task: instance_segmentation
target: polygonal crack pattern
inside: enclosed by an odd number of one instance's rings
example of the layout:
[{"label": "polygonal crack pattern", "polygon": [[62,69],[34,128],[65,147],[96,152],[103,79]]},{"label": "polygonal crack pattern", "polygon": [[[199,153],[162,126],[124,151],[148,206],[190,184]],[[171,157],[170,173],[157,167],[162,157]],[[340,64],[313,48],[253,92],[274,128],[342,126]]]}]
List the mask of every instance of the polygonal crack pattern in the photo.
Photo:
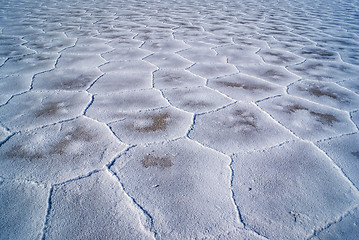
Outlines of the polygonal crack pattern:
[{"label": "polygonal crack pattern", "polygon": [[341,236],[351,239],[358,233],[352,230],[357,222],[359,171],[358,159],[359,101],[359,43],[357,23],[358,2],[352,1],[275,1],[189,1],[82,0],[42,1],[19,0],[15,1],[1,1],[0,12],[0,238],[11,239],[133,238],[142,239],[317,239]]},{"label": "polygonal crack pattern", "polygon": [[143,229],[137,218],[137,211],[128,207],[131,203],[131,199],[123,191],[117,182],[116,178],[105,172],[99,172],[80,180],[63,184],[55,187],[53,191],[52,201],[53,201],[49,215],[48,227],[45,237],[52,239],[66,239],[71,238],[77,234],[79,228],[83,229],[81,238],[110,239],[119,237],[129,239],[133,238],[140,239],[153,239],[150,233]]},{"label": "polygonal crack pattern", "polygon": [[324,139],[343,134],[351,133],[356,131],[356,127],[350,120],[348,113],[321,105],[317,104],[298,98],[285,96],[258,103],[260,104],[258,105],[274,117],[273,118],[280,122],[295,134],[301,138],[313,141]]},{"label": "polygonal crack pattern", "polygon": [[84,92],[63,92],[53,91],[41,92],[31,91],[22,95],[18,95],[11,99],[8,103],[0,108],[0,121],[12,131],[27,130],[55,123],[64,120],[70,119],[80,115],[90,101],[90,97],[88,93]]},{"label": "polygonal crack pattern", "polygon": [[241,226],[231,199],[231,195],[228,189],[228,179],[230,175],[230,169],[226,167],[231,159],[213,150],[205,148],[199,144],[189,140],[182,139],[164,144],[152,144],[145,147],[135,147],[119,158],[113,169],[118,174],[129,194],[135,198],[141,206],[147,209],[150,215],[157,219],[161,218],[163,220],[154,222],[154,226],[158,231],[158,236],[163,239],[170,237],[196,238],[206,233],[212,235],[216,235],[234,228]]},{"label": "polygonal crack pattern", "polygon": [[294,138],[289,131],[272,121],[272,119],[251,104],[249,103],[238,103],[220,110],[202,115],[197,116],[193,130],[189,133],[189,137],[202,143],[209,147],[230,155],[233,153],[243,151],[248,151],[265,147],[269,147]]},{"label": "polygonal crack pattern", "polygon": [[[342,173],[337,168],[333,168],[333,164],[328,157],[311,144],[302,142],[284,144],[283,146],[264,151],[257,151],[249,153],[235,155],[233,164],[234,174],[234,192],[239,205],[243,206],[242,211],[244,220],[262,234],[272,239],[284,239],[288,237],[292,239],[302,239],[311,234],[313,227],[318,228],[326,223],[324,219],[334,219],[351,208],[358,197],[358,191],[342,177]],[[254,204],[247,205],[246,201],[250,201]],[[278,229],[289,228],[284,231]],[[313,173],[316,177],[312,178]],[[327,211],[330,206],[331,210]]]},{"label": "polygonal crack pattern", "polygon": [[119,142],[105,125],[84,117],[78,119],[60,124],[57,124],[38,129],[16,134],[3,145],[0,155],[1,161],[0,175],[9,178],[23,178],[34,181],[57,183],[65,181],[87,173],[93,169],[100,168],[111,161],[120,152],[125,149],[125,145]]}]

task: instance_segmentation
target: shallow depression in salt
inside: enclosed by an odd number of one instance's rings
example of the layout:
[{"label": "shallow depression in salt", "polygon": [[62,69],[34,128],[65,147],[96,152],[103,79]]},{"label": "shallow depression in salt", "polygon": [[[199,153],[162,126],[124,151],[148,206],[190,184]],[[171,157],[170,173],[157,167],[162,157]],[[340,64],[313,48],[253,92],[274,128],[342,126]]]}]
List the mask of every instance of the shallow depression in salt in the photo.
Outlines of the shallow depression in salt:
[{"label": "shallow depression in salt", "polygon": [[342,0],[326,1],[292,0],[266,1],[244,0],[226,1],[174,0],[156,1],[116,0],[10,1],[0,0],[0,239],[221,239],[225,240],[302,239],[357,239],[359,235],[359,29],[358,24],[359,2]]}]

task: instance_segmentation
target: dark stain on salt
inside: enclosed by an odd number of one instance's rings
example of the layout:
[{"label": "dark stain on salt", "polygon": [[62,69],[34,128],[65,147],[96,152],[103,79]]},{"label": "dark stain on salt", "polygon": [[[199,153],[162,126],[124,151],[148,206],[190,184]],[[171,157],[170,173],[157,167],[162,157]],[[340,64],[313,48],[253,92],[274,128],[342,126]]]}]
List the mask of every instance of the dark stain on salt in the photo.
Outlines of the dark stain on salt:
[{"label": "dark stain on salt", "polygon": [[335,54],[331,52],[325,50],[319,49],[313,49],[309,50],[303,50],[301,53],[304,55],[314,55],[318,56],[314,58],[319,58],[323,57],[325,59],[328,57],[333,57]]},{"label": "dark stain on salt", "polygon": [[355,151],[357,152],[351,152],[352,155],[358,159],[359,159],[359,151]]},{"label": "dark stain on salt", "polygon": [[296,111],[303,110],[308,111],[311,115],[315,117],[317,121],[323,124],[329,125],[332,126],[334,122],[339,122],[339,121],[334,115],[326,113],[321,113],[313,111],[311,111],[307,108],[298,104],[294,104],[292,105],[286,106],[284,109],[285,112],[289,114],[295,113]]},{"label": "dark stain on salt", "polygon": [[166,130],[168,125],[167,121],[170,117],[171,116],[167,113],[162,113],[160,114],[154,114],[149,116],[149,117],[152,121],[152,123],[150,126],[142,127],[134,127],[135,129],[136,130],[140,132],[152,132]]},{"label": "dark stain on salt", "polygon": [[294,105],[289,105],[284,108],[284,111],[289,114],[295,113],[295,112],[300,110],[304,110],[308,111],[308,108],[305,107],[298,104],[292,104]]},{"label": "dark stain on salt", "polygon": [[312,111],[310,111],[310,114],[316,117],[318,119],[316,120],[322,123],[322,124],[326,124],[332,126],[334,122],[339,122],[339,121],[334,115],[330,114],[325,114]]},{"label": "dark stain on salt", "polygon": [[213,105],[207,102],[201,101],[193,101],[189,100],[184,103],[186,106],[195,107],[209,107]]},{"label": "dark stain on salt", "polygon": [[329,98],[337,99],[337,96],[333,93],[327,90],[321,89],[317,87],[312,87],[308,89],[309,93],[317,97],[326,96],[331,97]]},{"label": "dark stain on salt", "polygon": [[282,54],[271,52],[267,51],[269,52],[263,52],[263,55],[272,56],[278,58],[275,60],[270,61],[274,63],[276,64],[279,64],[288,62],[293,60],[294,59],[293,57],[289,57],[285,56]]},{"label": "dark stain on salt", "polygon": [[236,118],[236,121],[234,125],[242,126],[244,125],[251,128],[256,129],[257,129],[256,116],[255,118],[254,114],[244,110],[235,110],[233,114]]},{"label": "dark stain on salt", "polygon": [[50,154],[57,154],[61,155],[66,154],[67,150],[66,150],[68,146],[70,146],[72,142],[77,141],[84,142],[88,142],[92,141],[94,137],[87,129],[82,126],[77,126],[72,130],[70,131],[61,139],[54,145],[52,147],[50,151]]},{"label": "dark stain on salt", "polygon": [[164,79],[164,82],[169,82],[167,83],[172,82],[178,82],[181,78],[182,77],[177,75],[171,74],[166,74],[160,78]]},{"label": "dark stain on salt", "polygon": [[12,158],[16,158],[27,159],[30,161],[34,160],[35,159],[39,159],[44,157],[43,153],[39,152],[32,152],[24,150],[22,146],[18,145],[16,145],[12,147],[10,151],[6,153],[7,157]]},{"label": "dark stain on salt", "polygon": [[245,83],[233,82],[221,81],[216,82],[221,85],[228,86],[226,87],[238,88],[242,88],[242,89],[251,91],[256,90],[271,90],[271,88],[267,86],[258,84],[250,83]]},{"label": "dark stain on salt", "polygon": [[160,157],[154,156],[150,154],[147,154],[141,161],[142,165],[146,168],[153,167],[158,167],[163,169],[171,167],[174,165],[171,160],[170,157],[166,156],[164,157]]},{"label": "dark stain on salt", "polygon": [[37,59],[41,61],[50,60],[51,58],[51,57],[40,55],[39,56],[38,54]]},{"label": "dark stain on salt", "polygon": [[76,90],[81,89],[85,87],[91,82],[93,78],[89,75],[82,74],[76,78],[69,79],[65,79],[62,81],[56,84],[56,87],[60,89],[67,89]]},{"label": "dark stain on salt", "polygon": [[271,70],[266,71],[263,75],[267,77],[275,78],[275,79],[279,77],[285,77],[283,74],[277,71],[271,69]]},{"label": "dark stain on salt", "polygon": [[35,112],[35,116],[38,117],[42,117],[51,116],[57,114],[61,107],[60,108],[60,103],[62,102],[46,102],[43,107]]}]

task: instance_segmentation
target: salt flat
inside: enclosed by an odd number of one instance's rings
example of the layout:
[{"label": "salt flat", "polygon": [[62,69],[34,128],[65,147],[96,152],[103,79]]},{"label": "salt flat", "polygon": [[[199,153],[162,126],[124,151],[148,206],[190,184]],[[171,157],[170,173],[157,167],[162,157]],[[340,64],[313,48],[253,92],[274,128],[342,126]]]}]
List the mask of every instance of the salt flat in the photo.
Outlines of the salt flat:
[{"label": "salt flat", "polygon": [[46,1],[38,0],[0,1],[0,239],[217,239],[359,239],[359,2],[340,0],[329,1],[289,0],[256,1],[252,0],[220,1],[170,0],[166,1],[78,0]]}]

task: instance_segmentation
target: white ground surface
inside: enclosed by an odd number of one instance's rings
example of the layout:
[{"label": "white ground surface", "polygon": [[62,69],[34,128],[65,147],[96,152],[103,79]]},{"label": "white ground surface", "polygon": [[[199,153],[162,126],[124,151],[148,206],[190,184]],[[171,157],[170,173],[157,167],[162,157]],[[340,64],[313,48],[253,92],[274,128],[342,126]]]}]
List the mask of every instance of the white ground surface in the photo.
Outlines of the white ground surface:
[{"label": "white ground surface", "polygon": [[359,236],[359,2],[342,0],[324,1],[294,0],[178,1],[64,0],[0,0],[0,239],[126,239],[341,239],[356,240]]}]

